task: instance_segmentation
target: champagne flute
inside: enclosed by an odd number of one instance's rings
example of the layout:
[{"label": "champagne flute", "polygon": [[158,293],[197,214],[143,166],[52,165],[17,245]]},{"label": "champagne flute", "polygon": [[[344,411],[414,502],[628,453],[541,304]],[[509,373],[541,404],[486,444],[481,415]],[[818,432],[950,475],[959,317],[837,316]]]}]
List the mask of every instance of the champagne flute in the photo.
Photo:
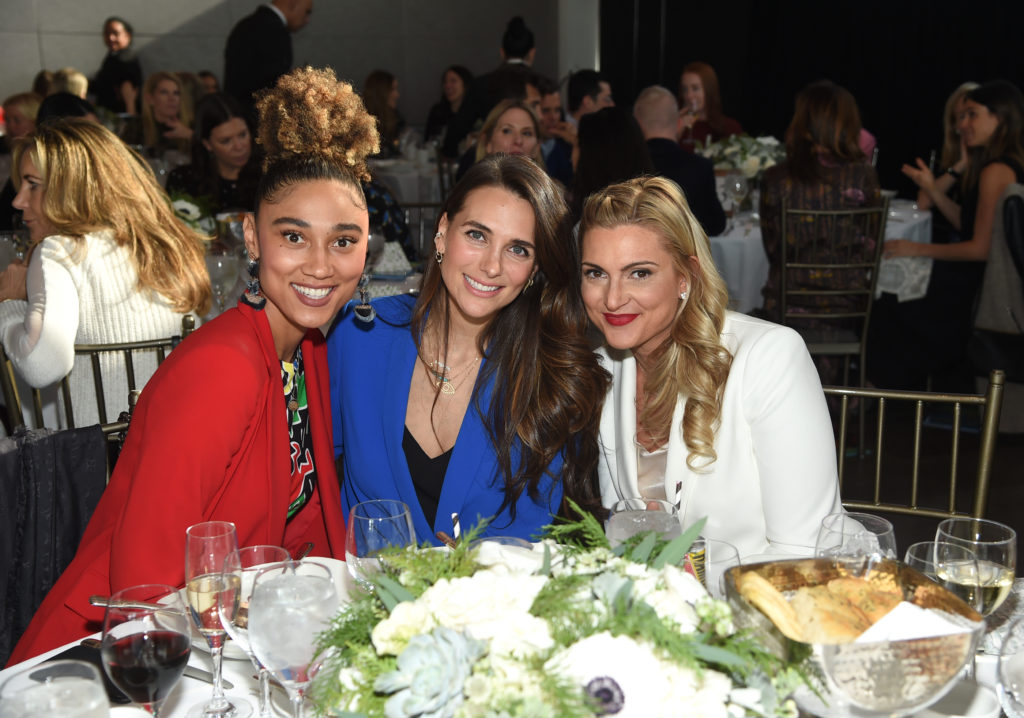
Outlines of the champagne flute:
[{"label": "champagne flute", "polygon": [[35,718],[43,715],[67,718],[107,718],[110,706],[99,671],[93,664],[77,660],[60,660],[41,663],[18,673],[6,681],[0,689],[0,718]]},{"label": "champagne flute", "polygon": [[815,548],[815,556],[843,560],[868,560],[869,564],[885,558],[895,559],[897,557],[895,536],[892,524],[884,518],[870,514],[854,512],[838,512],[825,517],[819,530]]},{"label": "champagne flute", "polygon": [[999,607],[1008,596],[1012,588],[1015,574],[1017,539],[1016,532],[1011,528],[998,522],[982,519],[965,517],[946,519],[940,522],[936,534],[936,541],[946,541],[963,545],[976,553],[978,569],[977,581],[981,599],[980,614],[988,616]]},{"label": "champagne flute", "polygon": [[248,625],[250,643],[257,658],[284,686],[292,702],[294,718],[303,718],[305,694],[309,683],[321,667],[321,659],[315,652],[315,636],[327,628],[339,605],[339,598],[329,568],[315,562],[286,561],[263,568],[255,577],[249,606]]},{"label": "champagne flute", "polygon": [[229,554],[224,563],[224,574],[233,578],[225,583],[226,589],[217,594],[217,605],[223,627],[232,640],[244,650],[258,671],[260,688],[258,712],[261,718],[272,717],[269,700],[270,691],[269,672],[259,661],[252,649],[248,628],[248,615],[254,580],[259,571],[271,564],[291,560],[288,551],[278,546],[256,545],[242,548]]},{"label": "champagne flute", "polygon": [[913,544],[906,551],[904,562],[951,592],[973,608],[980,611],[981,605],[981,598],[977,583],[978,569],[977,559],[973,551],[962,545],[946,541],[926,541]]},{"label": "champagne flute", "polygon": [[415,532],[409,507],[403,502],[395,500],[373,500],[353,505],[349,515],[346,544],[346,562],[350,575],[366,590],[372,590],[371,577],[380,571],[379,554],[387,548],[413,546],[416,542]]},{"label": "champagne flute", "polygon": [[128,588],[111,595],[104,615],[101,650],[105,670],[111,681],[133,701],[141,705],[154,716],[158,716],[161,705],[180,678],[188,662],[191,650],[189,619],[178,591],[170,586],[153,584]]},{"label": "champagne flute", "polygon": [[1024,718],[1024,617],[1017,617],[1009,625],[999,653],[997,676],[997,689],[1002,709],[1009,718]]},{"label": "champagne flute", "polygon": [[676,506],[666,501],[640,498],[620,500],[611,507],[606,526],[606,534],[613,549],[631,537],[644,532],[653,531],[666,540],[670,540],[682,534]]},{"label": "champagne flute", "polygon": [[241,718],[252,714],[251,706],[245,701],[236,697],[233,702],[225,696],[222,683],[222,656],[225,634],[218,609],[218,593],[229,592],[238,601],[237,577],[224,575],[223,570],[226,557],[238,549],[235,524],[224,521],[211,521],[195,524],[187,529],[185,571],[187,600],[194,624],[207,641],[213,664],[213,693],[210,701],[191,707],[188,717],[211,716],[219,718]]}]

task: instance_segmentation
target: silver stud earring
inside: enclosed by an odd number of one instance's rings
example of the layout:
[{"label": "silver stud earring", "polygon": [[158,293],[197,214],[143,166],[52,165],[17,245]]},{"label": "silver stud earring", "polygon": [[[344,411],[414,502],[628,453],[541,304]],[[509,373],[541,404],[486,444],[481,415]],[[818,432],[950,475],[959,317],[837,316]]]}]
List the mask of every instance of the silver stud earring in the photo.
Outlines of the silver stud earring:
[{"label": "silver stud earring", "polygon": [[680,293],[680,299],[685,302],[688,298],[688,291],[684,291]]}]

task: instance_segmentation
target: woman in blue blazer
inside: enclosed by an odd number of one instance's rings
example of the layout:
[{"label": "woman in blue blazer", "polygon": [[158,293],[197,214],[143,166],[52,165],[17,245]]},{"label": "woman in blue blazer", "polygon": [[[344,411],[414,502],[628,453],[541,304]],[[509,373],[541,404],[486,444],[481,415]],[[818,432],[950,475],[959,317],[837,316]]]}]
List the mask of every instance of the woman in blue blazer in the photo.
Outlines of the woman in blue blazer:
[{"label": "woman in blue blazer", "polygon": [[328,339],[336,455],[340,456],[343,507],[378,498],[400,499],[411,508],[418,540],[439,543],[438,532],[455,536],[484,519],[490,520],[483,534],[534,538],[562,505],[563,495],[598,511],[596,428],[607,380],[585,338],[586,316],[579,297],[577,268],[568,231],[566,206],[555,184],[528,158],[499,155],[477,162],[447,198],[437,227],[434,262],[428,262],[419,297],[390,297],[373,302],[376,318],[366,323],[354,314],[340,316]]}]

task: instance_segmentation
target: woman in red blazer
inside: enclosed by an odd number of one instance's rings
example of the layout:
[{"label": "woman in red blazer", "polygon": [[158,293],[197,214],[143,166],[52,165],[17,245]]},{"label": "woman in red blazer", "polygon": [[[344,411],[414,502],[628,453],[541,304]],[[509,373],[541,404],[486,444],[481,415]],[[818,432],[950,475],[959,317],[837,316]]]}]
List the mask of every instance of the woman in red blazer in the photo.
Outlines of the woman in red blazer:
[{"label": "woman in red blazer", "polygon": [[259,101],[260,140],[267,152],[256,213],[245,221],[245,236],[253,281],[238,306],[201,328],[176,348],[147,385],[136,410],[122,455],[72,562],[45,599],[9,660],[13,664],[97,630],[103,611],[88,605],[88,597],[143,583],[183,584],[185,531],[190,524],[212,520],[234,521],[240,545],[273,544],[292,550],[311,540],[314,554],[343,558],[345,529],[333,461],[324,340],[319,330],[354,292],[365,262],[369,219],[359,179],[368,178],[364,158],[378,149],[375,124],[350,86],[337,81],[332,71],[305,69],[288,74]]}]

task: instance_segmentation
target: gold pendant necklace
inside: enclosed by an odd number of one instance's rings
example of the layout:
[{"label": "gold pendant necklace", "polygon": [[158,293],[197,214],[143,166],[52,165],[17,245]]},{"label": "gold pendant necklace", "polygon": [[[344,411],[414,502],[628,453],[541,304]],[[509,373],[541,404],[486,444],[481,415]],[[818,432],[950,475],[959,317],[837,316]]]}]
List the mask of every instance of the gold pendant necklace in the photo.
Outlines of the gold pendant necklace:
[{"label": "gold pendant necklace", "polygon": [[480,357],[476,356],[458,372],[452,373],[449,366],[438,360],[427,362],[421,358],[426,368],[433,378],[432,381],[434,387],[439,389],[441,394],[448,396],[454,395],[461,384],[457,385],[453,382],[471,369],[471,367],[478,361]]}]

